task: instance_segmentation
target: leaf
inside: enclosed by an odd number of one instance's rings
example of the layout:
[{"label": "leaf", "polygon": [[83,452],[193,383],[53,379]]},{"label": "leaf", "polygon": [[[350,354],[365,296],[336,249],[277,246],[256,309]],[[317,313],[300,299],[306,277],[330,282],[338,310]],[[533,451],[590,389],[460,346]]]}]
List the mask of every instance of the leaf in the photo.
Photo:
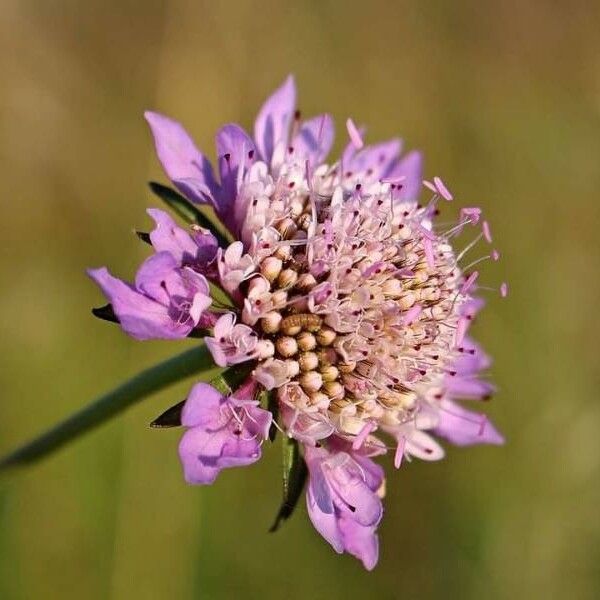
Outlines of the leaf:
[{"label": "leaf", "polygon": [[227,238],[218,228],[214,222],[210,219],[193,204],[176,191],[157,182],[149,182],[149,186],[152,192],[157,196],[184,220],[191,224],[196,224],[210,231],[215,237],[222,248],[228,246],[230,242]]},{"label": "leaf", "polygon": [[98,426],[151,394],[192,375],[198,375],[214,368],[212,356],[206,347],[198,344],[192,348],[145,370],[130,379],[115,389],[101,396],[94,401],[46,432],[0,459],[0,470],[34,462],[49,455],[54,451],[86,432]]},{"label": "leaf", "polygon": [[283,460],[283,499],[274,522],[269,531],[273,532],[277,530],[282,522],[286,520],[292,515],[300,497],[308,475],[308,470],[305,462],[303,458],[300,454],[298,442],[292,438],[285,436],[281,436],[282,440]]},{"label": "leaf", "polygon": [[[252,366],[244,365],[237,365],[224,371],[219,375],[208,382],[223,394],[228,395],[232,394],[247,377],[250,373]],[[150,427],[159,429],[164,428],[169,428],[181,426],[181,419],[182,411],[186,401],[185,400],[176,404],[165,411],[150,423]]]},{"label": "leaf", "polygon": [[150,423],[150,427],[159,429],[177,427],[181,426],[181,417],[183,408],[185,404],[186,400],[183,400],[169,408]]},{"label": "leaf", "polygon": [[259,399],[262,405],[266,404],[267,409],[272,415],[272,421],[271,426],[269,432],[269,439],[272,443],[275,439],[278,430],[275,424],[279,417],[279,403],[275,393],[263,390]]},{"label": "leaf", "polygon": [[151,245],[152,243],[151,244],[150,234],[146,232],[143,232],[138,230],[134,230],[134,232],[139,239],[145,243]]},{"label": "leaf", "polygon": [[119,320],[115,313],[111,304],[108,304],[101,307],[96,308],[92,308],[91,312],[94,316],[98,318],[106,321],[115,323],[119,323]]}]

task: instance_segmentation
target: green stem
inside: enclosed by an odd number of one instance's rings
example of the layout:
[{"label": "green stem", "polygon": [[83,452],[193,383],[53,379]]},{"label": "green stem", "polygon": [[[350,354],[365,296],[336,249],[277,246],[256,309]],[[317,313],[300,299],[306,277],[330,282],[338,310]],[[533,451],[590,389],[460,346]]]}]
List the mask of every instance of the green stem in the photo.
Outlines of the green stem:
[{"label": "green stem", "polygon": [[147,369],[136,375],[115,389],[103,395],[49,430],[0,459],[0,470],[34,462],[48,455],[70,441],[99,425],[151,394],[187,377],[214,367],[211,355],[205,346],[199,345]]}]

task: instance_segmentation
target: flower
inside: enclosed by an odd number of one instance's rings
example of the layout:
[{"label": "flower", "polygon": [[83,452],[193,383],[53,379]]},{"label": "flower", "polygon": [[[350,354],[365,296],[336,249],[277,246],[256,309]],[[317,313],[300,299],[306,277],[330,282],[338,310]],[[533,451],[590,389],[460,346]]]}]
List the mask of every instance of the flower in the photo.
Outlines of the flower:
[{"label": "flower", "polygon": [[305,456],[310,474],[310,482],[306,497],[309,516],[315,527],[339,554],[346,551],[359,558],[367,569],[371,570],[376,565],[378,558],[378,538],[376,534],[376,528],[383,514],[383,509],[379,491],[382,487],[384,479],[383,469],[363,453],[354,451],[349,444],[333,436],[326,448],[307,446]]},{"label": "flower", "polygon": [[[273,418],[278,428],[301,445],[310,476],[306,498],[312,523],[336,551],[353,553],[370,570],[378,558],[377,524],[381,520],[384,473],[371,458],[392,449],[396,468],[414,457],[431,462],[445,455],[440,439],[460,446],[503,443],[503,438],[484,415],[465,409],[457,400],[484,401],[495,389],[481,374],[491,362],[469,335],[470,326],[483,304],[475,265],[485,258],[499,259],[494,248],[475,261],[464,258],[481,241],[491,244],[490,228],[479,207],[463,207],[454,225],[437,224],[438,204],[455,198],[439,176],[423,182],[421,153],[414,151],[403,154],[399,138],[370,146],[364,143],[365,130],[349,119],[346,124],[349,142],[338,160],[326,162],[334,137],[333,119],[326,114],[304,120],[296,107],[296,87],[290,76],[259,110],[252,137],[236,124],[225,125],[216,134],[216,171],[180,124],[155,112],[146,112],[159,159],[169,179],[190,202],[210,205],[234,239],[220,248],[214,235],[195,226],[186,232],[160,210],[149,211],[157,226],[149,238],[157,253],[143,264],[133,287],[116,280],[103,269],[90,272],[110,300],[123,329],[135,338],[182,337],[201,329],[212,329],[204,340],[217,365],[243,377],[240,385],[227,394],[203,382],[192,388],[180,420],[187,429],[179,449],[188,483],[212,483],[221,468],[256,462]],[[210,296],[207,281],[227,293],[232,306],[224,306]],[[461,250],[455,248],[459,236],[475,232],[475,238]],[[257,402],[267,396],[277,409],[273,415]],[[418,202],[422,187],[432,192],[427,202]]]},{"label": "flower", "polygon": [[[238,391],[237,397],[224,396],[208,384],[198,383],[192,389],[182,412],[182,425],[188,428],[179,445],[179,455],[183,465],[186,482],[194,484],[211,484],[222,468],[250,465],[261,457],[261,444],[268,434],[272,419],[271,413],[258,407],[256,402],[252,400],[251,393]],[[243,400],[239,396],[247,396]]]}]

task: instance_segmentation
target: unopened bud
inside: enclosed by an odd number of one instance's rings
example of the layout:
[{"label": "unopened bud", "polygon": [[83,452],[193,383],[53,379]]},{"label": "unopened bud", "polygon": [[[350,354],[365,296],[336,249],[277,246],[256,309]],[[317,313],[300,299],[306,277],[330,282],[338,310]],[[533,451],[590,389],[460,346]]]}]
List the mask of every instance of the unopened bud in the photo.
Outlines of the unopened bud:
[{"label": "unopened bud", "polygon": [[315,336],[311,333],[307,331],[303,331],[298,334],[297,338],[298,346],[301,351],[308,351],[312,350],[316,347],[317,343]]},{"label": "unopened bud", "polygon": [[298,362],[302,371],[311,371],[315,370],[318,366],[319,361],[317,355],[312,352],[303,352],[299,357]]},{"label": "unopened bud", "polygon": [[333,343],[337,336],[336,332],[332,329],[328,327],[323,327],[316,333],[316,338],[319,344],[323,346],[328,346]]},{"label": "unopened bud", "polygon": [[298,350],[298,346],[296,340],[292,337],[287,336],[283,336],[276,339],[276,348],[278,353],[284,357],[290,357],[296,354]]},{"label": "unopened bud", "polygon": [[320,373],[313,371],[302,373],[299,379],[300,384],[306,393],[319,391],[318,390],[322,387],[323,383]]},{"label": "unopened bud", "polygon": [[279,275],[281,271],[282,267],[282,260],[274,256],[269,256],[262,261],[261,266],[261,272],[264,277],[271,283],[275,281]]},{"label": "unopened bud", "polygon": [[279,329],[282,318],[281,313],[274,311],[270,311],[264,315],[264,316],[261,320],[261,327],[264,332],[268,334],[276,333]]}]

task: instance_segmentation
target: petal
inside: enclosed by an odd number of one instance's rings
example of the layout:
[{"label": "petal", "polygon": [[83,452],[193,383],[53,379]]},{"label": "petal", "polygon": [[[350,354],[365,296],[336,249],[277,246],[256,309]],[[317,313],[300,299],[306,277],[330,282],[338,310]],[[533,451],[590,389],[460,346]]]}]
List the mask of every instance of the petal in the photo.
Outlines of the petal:
[{"label": "petal", "polygon": [[352,519],[364,526],[372,526],[377,524],[381,518],[383,511],[381,501],[377,495],[367,486],[360,471],[355,468],[350,468],[345,465],[329,469],[327,461],[323,465],[323,470],[331,488],[335,493],[334,500],[335,504],[343,514],[350,514]]},{"label": "petal", "polygon": [[[228,124],[221,128],[216,135],[216,143],[221,183],[221,192],[219,206],[222,211],[226,211],[233,203],[237,195],[238,185],[238,178],[242,176],[244,171],[254,160],[256,150],[254,142],[242,128],[235,124]],[[232,217],[225,212],[225,216]]]},{"label": "petal", "polygon": [[[216,460],[203,460],[203,458],[199,453],[199,449],[203,449],[206,444],[206,435],[205,431],[199,428],[192,428],[185,432],[180,442],[178,450],[179,456],[183,467],[185,480],[190,484],[212,484],[221,470],[216,464]],[[218,440],[212,439],[217,442],[218,453],[220,454],[221,445]]]},{"label": "petal", "polygon": [[496,392],[496,387],[487,381],[471,376],[462,377],[458,376],[447,376],[444,380],[444,385],[447,392],[453,397],[471,399],[486,399]]},{"label": "petal", "polygon": [[421,152],[416,151],[412,151],[407,154],[395,165],[390,173],[389,178],[394,179],[404,177],[402,184],[402,188],[393,196],[399,200],[412,201],[417,201],[421,187],[423,161]]},{"label": "petal", "polygon": [[375,527],[366,527],[362,526],[346,516],[342,516],[339,520],[338,525],[343,538],[344,550],[361,560],[364,566],[368,570],[372,570],[378,562],[379,546],[378,538]]},{"label": "petal", "polygon": [[158,302],[166,306],[170,305],[170,299],[171,295],[181,293],[180,277],[173,277],[178,266],[177,260],[168,252],[158,252],[145,260],[140,267],[136,275],[135,284],[137,289]]},{"label": "petal", "polygon": [[167,175],[191,200],[202,203],[207,201],[206,194],[199,194],[190,187],[182,187],[176,182],[189,179],[196,180],[207,187],[211,191],[215,189],[215,183],[211,165],[204,155],[199,151],[192,139],[180,123],[158,113],[147,111],[144,115],[151,129],[154,138],[157,155]]},{"label": "petal", "polygon": [[244,422],[249,434],[265,440],[268,436],[272,421],[272,413],[257,406],[247,406],[247,418]]},{"label": "petal", "polygon": [[311,470],[309,483],[306,495],[307,506],[309,517],[315,528],[338,553],[342,553],[344,549],[342,537],[337,524],[337,519],[331,499],[327,499],[327,495],[323,496],[322,485],[315,481],[319,474],[315,474]]},{"label": "petal", "polygon": [[427,461],[436,461],[441,459],[444,457],[445,453],[442,447],[429,435],[423,431],[415,430],[406,438],[405,447],[405,453]]},{"label": "petal", "polygon": [[257,146],[265,162],[270,163],[275,147],[279,144],[287,145],[290,124],[294,115],[296,100],[296,90],[294,78],[290,75],[281,86],[267,100],[260,110],[255,123],[254,136]]},{"label": "petal", "polygon": [[224,400],[222,394],[212,386],[206,383],[197,383],[192,388],[182,411],[181,420],[182,425],[189,427],[198,426],[198,425],[218,427],[220,420],[220,407]]},{"label": "petal", "polygon": [[198,245],[186,230],[178,226],[168,213],[158,209],[147,209],[147,212],[154,221],[156,225],[155,229],[150,233],[150,238],[152,245],[157,252],[169,252],[181,266],[184,262],[189,264],[194,262],[198,249]]},{"label": "petal", "polygon": [[324,114],[303,122],[297,134],[290,144],[294,147],[294,156],[308,159],[312,167],[316,166],[323,162],[331,150],[335,136],[333,120],[329,114]]},{"label": "petal", "polygon": [[214,336],[218,341],[222,338],[227,338],[231,335],[235,322],[235,314],[232,312],[225,313],[219,318],[214,327]]},{"label": "petal", "polygon": [[227,366],[227,355],[223,348],[221,343],[216,339],[212,337],[205,337],[204,341],[210,352],[216,365],[220,367],[224,367]]},{"label": "petal", "polygon": [[486,415],[464,409],[458,404],[448,400],[443,400],[441,404],[439,425],[434,430],[436,434],[459,446],[466,446],[485,443],[489,444],[500,445],[504,443],[504,439],[488,419]]},{"label": "petal", "polygon": [[344,164],[344,169],[351,172],[356,175],[364,173],[369,177],[377,180],[389,176],[390,170],[400,153],[402,143],[400,139],[394,139],[378,144],[366,147],[360,151],[346,164]]},{"label": "petal", "polygon": [[181,326],[173,322],[169,315],[166,307],[140,293],[127,284],[111,275],[105,267],[88,271],[89,276],[99,285],[111,303],[123,330],[132,337],[139,340],[156,339],[175,339],[184,337],[189,333],[190,327]]}]

